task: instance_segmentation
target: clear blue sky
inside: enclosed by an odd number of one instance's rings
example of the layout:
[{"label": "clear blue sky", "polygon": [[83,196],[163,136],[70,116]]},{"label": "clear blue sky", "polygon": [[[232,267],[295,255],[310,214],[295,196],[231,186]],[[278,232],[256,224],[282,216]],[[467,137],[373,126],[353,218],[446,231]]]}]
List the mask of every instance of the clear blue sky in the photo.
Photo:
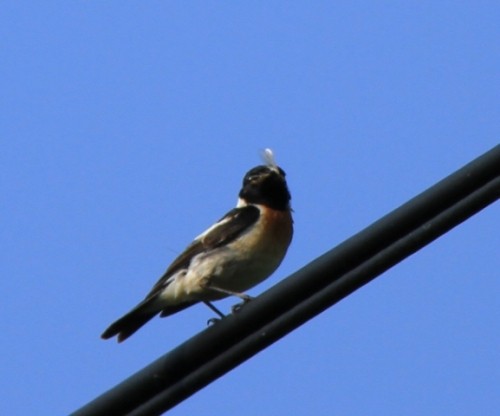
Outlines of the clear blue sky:
[{"label": "clear blue sky", "polygon": [[[288,175],[295,212],[296,235],[286,259],[274,276],[250,292],[254,296],[500,142],[500,3],[496,1],[185,2],[10,1],[0,5],[1,271],[0,415],[64,415],[76,409],[201,330],[212,313],[202,305],[165,320],[156,319],[123,344],[98,338],[104,327],[141,300],[172,259],[197,235],[234,205],[243,174],[259,162],[259,150],[270,146]],[[500,207],[497,203],[172,410],[171,415],[186,415],[496,415],[500,406]],[[227,310],[234,301],[222,301],[218,306]]]}]

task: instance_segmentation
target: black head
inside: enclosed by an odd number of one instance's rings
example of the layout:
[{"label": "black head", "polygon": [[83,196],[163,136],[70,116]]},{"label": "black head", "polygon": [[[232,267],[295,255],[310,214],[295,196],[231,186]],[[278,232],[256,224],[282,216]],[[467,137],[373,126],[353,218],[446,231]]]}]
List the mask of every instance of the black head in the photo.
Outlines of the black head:
[{"label": "black head", "polygon": [[289,192],[285,178],[285,172],[277,166],[270,167],[262,165],[251,169],[245,176],[243,180],[243,186],[238,196],[248,203],[258,204],[262,204],[274,209],[281,210],[285,210],[289,209],[291,196]]}]

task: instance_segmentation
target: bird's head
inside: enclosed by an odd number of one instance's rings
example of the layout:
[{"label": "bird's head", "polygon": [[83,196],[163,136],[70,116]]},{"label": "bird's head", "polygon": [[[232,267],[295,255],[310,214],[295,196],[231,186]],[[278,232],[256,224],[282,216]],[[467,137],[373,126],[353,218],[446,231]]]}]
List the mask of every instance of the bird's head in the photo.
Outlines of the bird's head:
[{"label": "bird's head", "polygon": [[291,196],[286,182],[284,170],[275,163],[272,153],[270,149],[265,149],[263,156],[266,165],[261,165],[253,168],[244,176],[242,189],[239,194],[240,201],[239,205],[250,204],[261,204],[277,210],[286,210],[290,209],[290,204]]}]

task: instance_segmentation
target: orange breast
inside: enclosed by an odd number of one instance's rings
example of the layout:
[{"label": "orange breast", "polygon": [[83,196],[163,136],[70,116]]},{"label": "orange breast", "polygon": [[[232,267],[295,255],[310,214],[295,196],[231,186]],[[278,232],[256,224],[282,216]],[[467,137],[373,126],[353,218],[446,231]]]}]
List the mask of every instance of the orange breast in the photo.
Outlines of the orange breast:
[{"label": "orange breast", "polygon": [[263,269],[267,269],[267,273],[271,273],[281,262],[285,255],[293,235],[293,220],[289,211],[276,211],[263,206],[258,206],[261,211],[261,216],[255,225],[241,238],[230,245],[237,247],[239,252],[244,253],[243,256],[248,256],[258,261]]},{"label": "orange breast", "polygon": [[292,239],[293,233],[293,222],[290,211],[278,211],[270,209],[266,207],[262,207],[261,213],[262,217],[262,226],[265,231],[262,235],[263,239],[262,244],[266,246],[273,246],[279,249],[286,251]]},{"label": "orange breast", "polygon": [[214,276],[213,284],[237,292],[243,292],[253,287],[271,275],[282,262],[292,238],[293,232],[293,222],[290,211],[276,211],[259,205],[261,214],[257,222],[245,233],[241,237],[230,243],[226,249],[226,255],[217,257],[221,262],[223,272]]}]

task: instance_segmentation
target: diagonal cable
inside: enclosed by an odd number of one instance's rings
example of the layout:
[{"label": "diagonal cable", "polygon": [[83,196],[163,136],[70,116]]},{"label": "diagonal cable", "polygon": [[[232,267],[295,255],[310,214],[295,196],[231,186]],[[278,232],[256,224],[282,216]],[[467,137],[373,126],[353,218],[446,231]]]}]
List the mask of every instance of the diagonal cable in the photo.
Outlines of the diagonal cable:
[{"label": "diagonal cable", "polygon": [[383,272],[498,199],[500,195],[500,146],[497,146],[322,256],[278,284],[247,305],[237,314],[228,316],[216,325],[208,328],[165,355],[74,413],[75,416],[120,415],[159,415],[194,393],[288,333],[370,281]]}]

